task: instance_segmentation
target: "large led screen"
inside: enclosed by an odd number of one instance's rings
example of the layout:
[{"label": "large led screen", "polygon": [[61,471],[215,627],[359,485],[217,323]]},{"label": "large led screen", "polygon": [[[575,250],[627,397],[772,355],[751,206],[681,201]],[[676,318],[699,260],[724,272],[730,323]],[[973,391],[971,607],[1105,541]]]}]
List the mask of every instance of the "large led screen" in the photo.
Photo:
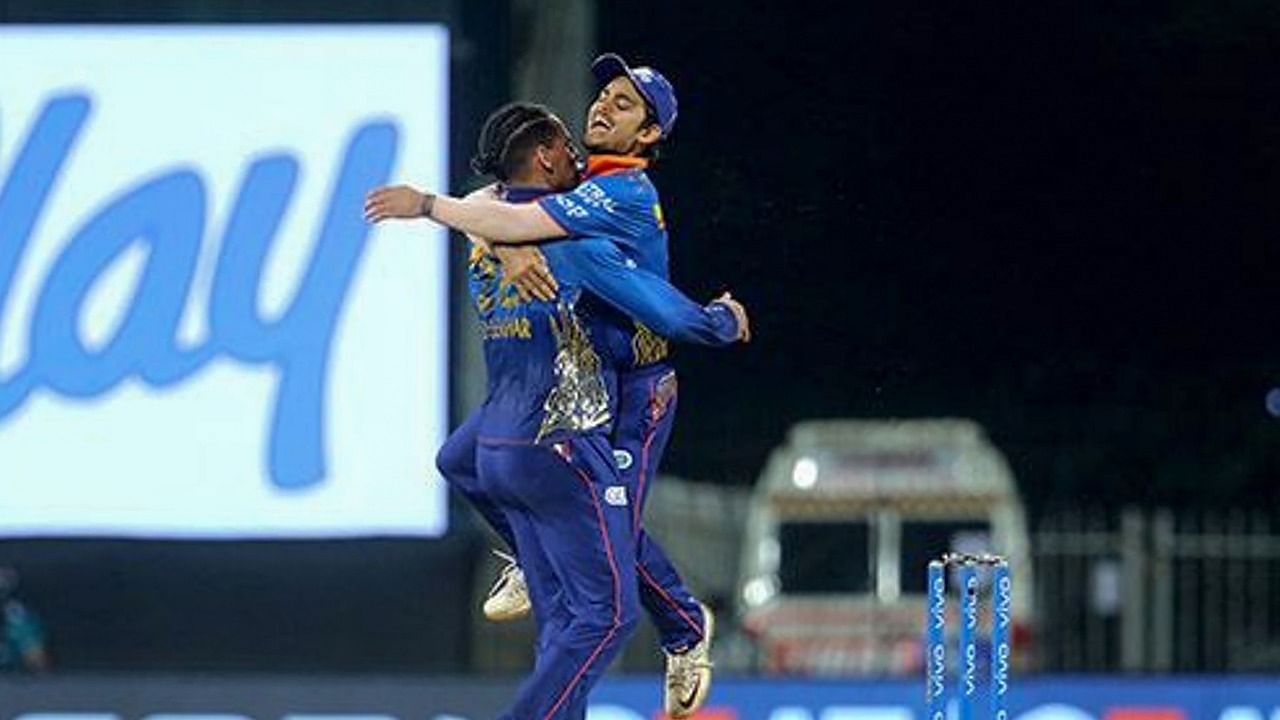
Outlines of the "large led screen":
[{"label": "large led screen", "polygon": [[437,535],[446,527],[444,492],[431,463],[447,427],[447,253],[445,233],[423,222],[369,228],[361,218],[363,197],[374,185],[407,181],[437,189],[447,187],[448,35],[440,26],[0,26],[0,535],[234,538]]}]

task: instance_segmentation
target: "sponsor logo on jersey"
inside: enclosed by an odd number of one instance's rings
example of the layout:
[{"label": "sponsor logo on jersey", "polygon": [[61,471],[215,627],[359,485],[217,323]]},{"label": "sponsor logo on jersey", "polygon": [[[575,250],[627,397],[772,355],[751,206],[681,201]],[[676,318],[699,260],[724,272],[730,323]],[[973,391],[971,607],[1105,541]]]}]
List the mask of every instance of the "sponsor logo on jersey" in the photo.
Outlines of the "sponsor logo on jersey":
[{"label": "sponsor logo on jersey", "polygon": [[626,487],[622,485],[614,485],[606,488],[605,495],[605,502],[610,505],[619,507],[626,506],[628,503],[626,491]]}]

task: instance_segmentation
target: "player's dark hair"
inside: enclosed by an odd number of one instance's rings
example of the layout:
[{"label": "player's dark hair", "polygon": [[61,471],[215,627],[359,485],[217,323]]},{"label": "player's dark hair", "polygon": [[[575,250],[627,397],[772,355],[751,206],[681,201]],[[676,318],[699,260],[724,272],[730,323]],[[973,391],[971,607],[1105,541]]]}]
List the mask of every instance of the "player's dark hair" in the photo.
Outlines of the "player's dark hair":
[{"label": "player's dark hair", "polygon": [[[641,152],[640,156],[646,159],[650,167],[655,166],[659,160],[661,148],[664,138],[660,138],[658,141],[648,146]],[[644,106],[646,114],[641,126],[642,128],[652,124],[661,127],[656,114],[650,103],[646,99]]]},{"label": "player's dark hair", "polygon": [[539,104],[524,102],[514,102],[498,108],[486,120],[479,135],[477,153],[471,160],[471,168],[479,174],[490,174],[502,182],[507,182],[527,162],[531,152],[539,145],[551,144],[563,131],[561,125],[549,109]]}]

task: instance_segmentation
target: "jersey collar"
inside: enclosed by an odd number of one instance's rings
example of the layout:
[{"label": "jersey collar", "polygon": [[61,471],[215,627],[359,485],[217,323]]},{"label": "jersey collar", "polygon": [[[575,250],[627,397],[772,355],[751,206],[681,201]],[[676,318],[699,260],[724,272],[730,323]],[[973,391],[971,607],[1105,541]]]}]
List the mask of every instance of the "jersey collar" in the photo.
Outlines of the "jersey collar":
[{"label": "jersey collar", "polygon": [[640,157],[608,154],[594,154],[587,157],[587,166],[585,176],[588,178],[633,169],[644,169],[648,167],[648,160]]},{"label": "jersey collar", "polygon": [[506,201],[514,203],[520,203],[529,202],[552,192],[551,188],[528,186],[505,186],[503,189],[503,196]]}]

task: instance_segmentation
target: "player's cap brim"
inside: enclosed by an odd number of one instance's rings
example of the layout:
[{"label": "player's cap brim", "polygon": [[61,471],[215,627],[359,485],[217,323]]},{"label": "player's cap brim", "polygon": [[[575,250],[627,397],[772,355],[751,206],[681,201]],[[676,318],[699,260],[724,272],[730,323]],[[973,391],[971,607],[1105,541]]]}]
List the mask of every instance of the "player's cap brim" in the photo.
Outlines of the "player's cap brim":
[{"label": "player's cap brim", "polygon": [[625,75],[640,89],[640,84],[629,66],[622,57],[614,53],[606,53],[596,58],[593,62],[591,68],[594,77],[599,85],[603,86],[617,77]]}]

